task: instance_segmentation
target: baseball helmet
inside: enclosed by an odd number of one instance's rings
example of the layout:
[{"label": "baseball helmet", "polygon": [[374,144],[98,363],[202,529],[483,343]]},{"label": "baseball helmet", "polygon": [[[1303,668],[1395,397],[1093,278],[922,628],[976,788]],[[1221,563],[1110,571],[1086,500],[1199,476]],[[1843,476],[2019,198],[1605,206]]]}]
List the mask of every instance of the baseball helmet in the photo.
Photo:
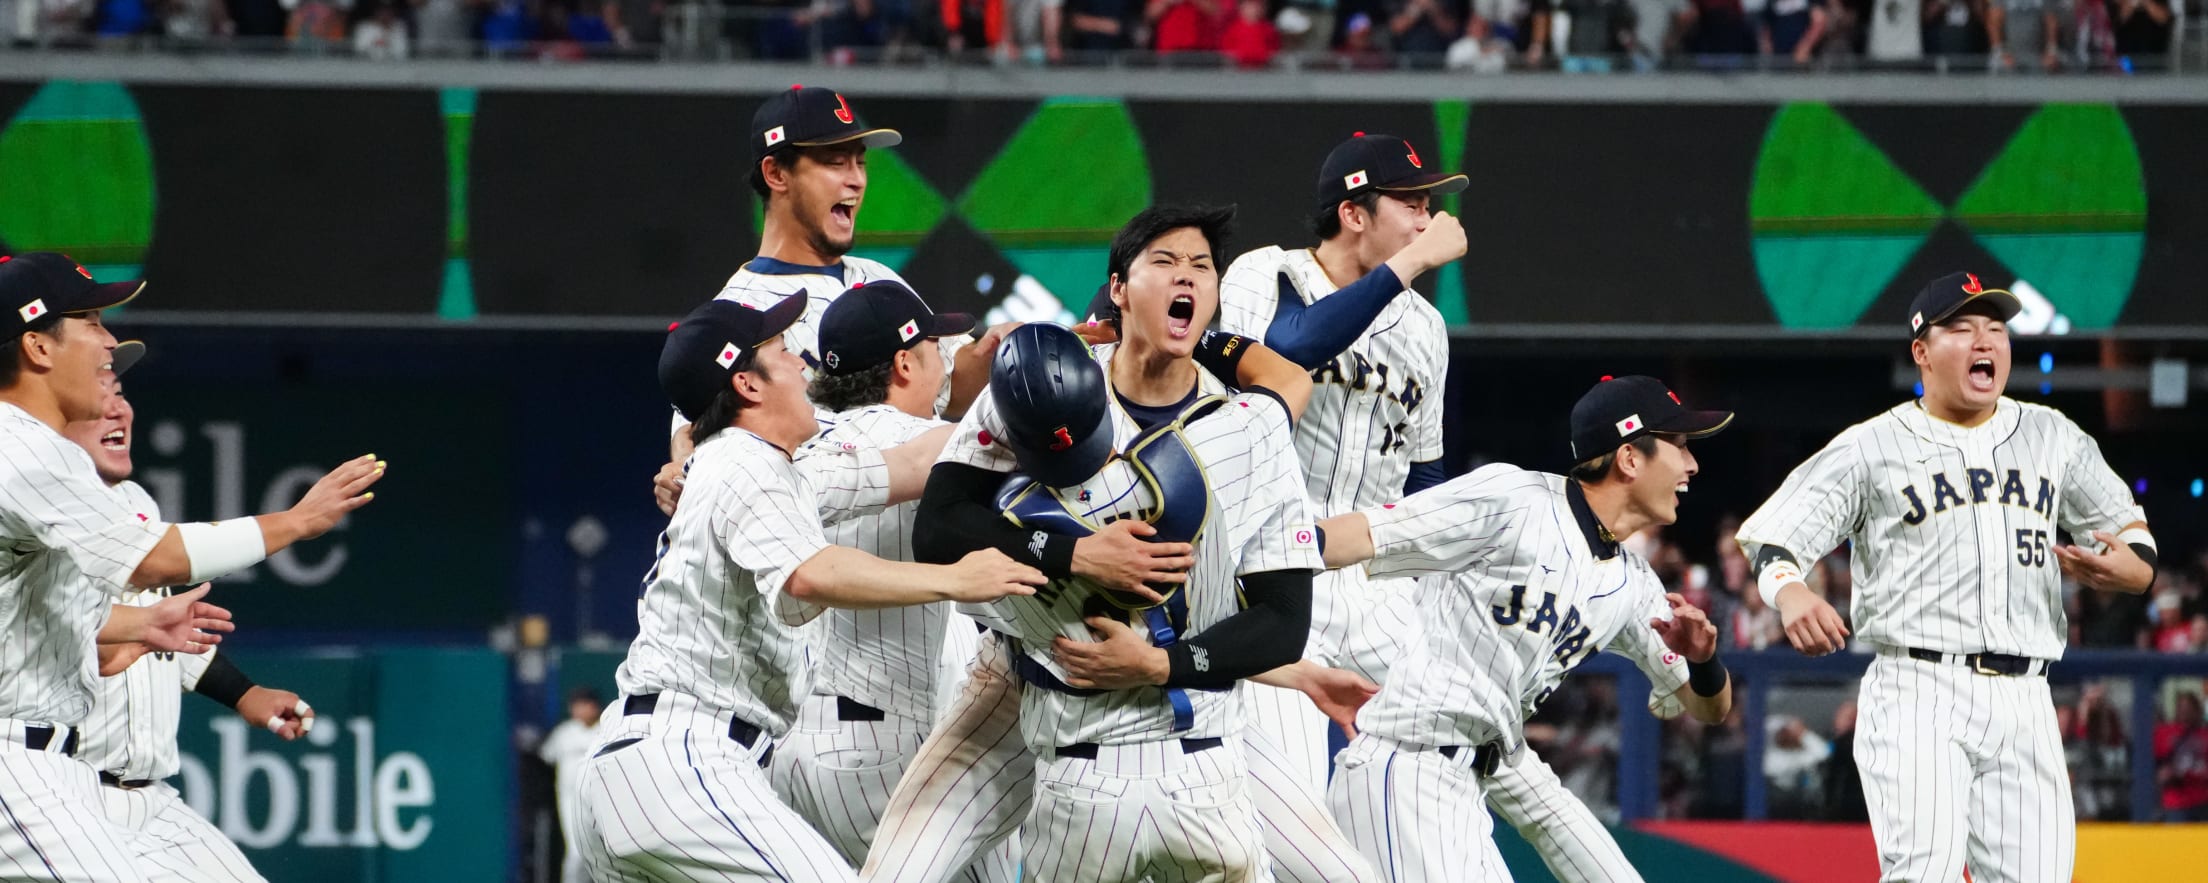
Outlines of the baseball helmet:
[{"label": "baseball helmet", "polygon": [[1072,486],[1090,478],[1107,463],[1113,451],[1114,435],[1104,374],[1085,342],[1064,326],[1032,322],[1007,333],[992,365],[989,391],[1005,426],[1004,444],[1014,453],[1022,472],[1050,487]]}]

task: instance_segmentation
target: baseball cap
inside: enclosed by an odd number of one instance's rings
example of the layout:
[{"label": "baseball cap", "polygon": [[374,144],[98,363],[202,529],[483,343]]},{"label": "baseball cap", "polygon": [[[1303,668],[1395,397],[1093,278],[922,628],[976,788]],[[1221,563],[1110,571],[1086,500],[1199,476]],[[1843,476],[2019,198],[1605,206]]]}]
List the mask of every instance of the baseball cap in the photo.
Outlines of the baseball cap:
[{"label": "baseball cap", "polygon": [[1571,446],[1575,463],[1593,459],[1637,438],[1651,434],[1676,434],[1694,438],[1712,436],[1726,427],[1734,418],[1732,411],[1690,411],[1670,389],[1653,377],[1635,375],[1603,379],[1579,399],[1571,411]]},{"label": "baseball cap", "polygon": [[1114,448],[1114,428],[1110,420],[1109,394],[1102,369],[1083,340],[1066,327],[1047,323],[1027,323],[1008,333],[993,360],[988,390],[1002,419],[1006,437],[1002,440],[1015,455],[1022,472],[1049,487],[1070,487],[1090,478],[1109,461]]},{"label": "baseball cap", "polygon": [[809,295],[802,291],[784,298],[763,311],[728,300],[713,299],[670,327],[658,366],[658,377],[664,392],[686,419],[695,421],[716,398],[734,374],[751,368],[757,349],[790,328],[804,313]]},{"label": "baseball cap", "polygon": [[927,340],[973,333],[978,325],[973,315],[964,313],[934,314],[915,292],[898,281],[883,279],[858,285],[836,298],[826,310],[819,325],[819,344],[822,350],[821,369],[825,374],[838,376],[855,373],[890,361],[895,353]]},{"label": "baseball cap", "polygon": [[119,378],[143,358],[146,353],[146,347],[143,342],[135,340],[118,342],[111,352],[111,367],[114,374]]},{"label": "baseball cap", "polygon": [[862,125],[844,97],[831,88],[796,86],[771,96],[755,111],[750,132],[755,164],[776,150],[786,147],[817,147],[858,140],[868,148],[892,147],[902,142],[902,135],[894,129],[866,127]]},{"label": "baseball cap", "polygon": [[1395,192],[1427,191],[1437,195],[1459,192],[1469,185],[1465,175],[1425,169],[1424,160],[1407,140],[1392,135],[1359,133],[1332,149],[1322,165],[1317,184],[1317,206],[1323,210],[1368,190]]},{"label": "baseball cap", "polygon": [[1923,337],[1926,330],[1945,321],[1968,304],[1982,300],[1994,307],[2000,319],[2006,322],[2022,310],[2021,301],[2009,291],[1985,288],[1974,274],[1958,272],[1938,278],[1925,286],[1910,303],[1908,321],[1912,340]]},{"label": "baseball cap", "polygon": [[142,281],[100,283],[83,267],[65,255],[49,252],[34,252],[10,256],[0,256],[0,308],[6,308],[0,333],[12,339],[53,316],[90,313],[118,306],[134,298],[145,287]]}]

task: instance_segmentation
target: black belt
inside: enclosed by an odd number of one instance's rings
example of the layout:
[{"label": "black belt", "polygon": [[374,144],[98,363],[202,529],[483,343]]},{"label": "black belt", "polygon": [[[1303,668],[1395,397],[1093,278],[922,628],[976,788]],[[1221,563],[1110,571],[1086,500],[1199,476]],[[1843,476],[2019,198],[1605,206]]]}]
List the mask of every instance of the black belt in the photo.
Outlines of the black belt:
[{"label": "black belt", "polygon": [[[1472,770],[1484,776],[1493,776],[1498,769],[1503,755],[1501,743],[1492,742],[1470,748]],[[1453,761],[1465,750],[1465,746],[1441,746],[1438,750],[1444,757]]]},{"label": "black belt", "polygon": [[[743,747],[750,748],[756,745],[763,733],[760,727],[732,717],[727,732],[728,737]],[[659,693],[629,696],[623,706],[624,715],[650,715],[655,710],[659,699]],[[601,756],[635,743],[641,739],[626,739],[607,744],[595,756]],[[760,757],[758,766],[767,767],[774,751],[771,745]]]},{"label": "black belt", "polygon": [[[1099,756],[1100,747],[1097,743],[1083,742],[1059,747],[1055,750],[1056,756],[1094,760]],[[1191,754],[1223,746],[1223,739],[1215,737],[1207,738],[1190,738],[1178,740],[1184,754]]]},{"label": "black belt", "polygon": [[1924,648],[1908,648],[1907,653],[1913,659],[1936,663],[1956,661],[1981,675],[2016,676],[2042,676],[2046,674],[2050,664],[2046,661],[2024,656],[1995,653],[1951,654]]},{"label": "black belt", "polygon": [[[23,729],[24,746],[34,751],[45,751],[51,744],[56,732],[56,728],[44,726],[28,726]],[[68,736],[61,749],[62,755],[74,757],[78,751],[79,733],[75,728],[71,728]]]},{"label": "black belt", "polygon": [[110,772],[102,771],[98,775],[103,785],[120,788],[126,790],[134,790],[155,784],[159,780],[145,779],[137,779],[125,780]]},{"label": "black belt", "polygon": [[886,720],[886,713],[882,710],[845,697],[837,696],[838,720],[844,722],[877,722]]}]

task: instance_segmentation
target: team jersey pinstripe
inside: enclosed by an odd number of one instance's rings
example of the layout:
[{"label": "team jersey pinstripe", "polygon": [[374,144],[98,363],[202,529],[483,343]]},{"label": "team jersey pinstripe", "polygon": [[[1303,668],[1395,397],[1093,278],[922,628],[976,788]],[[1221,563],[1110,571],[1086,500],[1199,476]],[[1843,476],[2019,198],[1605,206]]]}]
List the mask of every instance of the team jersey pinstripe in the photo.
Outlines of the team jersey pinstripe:
[{"label": "team jersey pinstripe", "polygon": [[107,619],[109,604],[129,592],[129,578],[169,526],[101,482],[87,452],[16,406],[0,402],[0,670],[7,674],[0,686],[0,719],[79,726],[90,711],[98,684],[95,635]]},{"label": "team jersey pinstripe", "polygon": [[[1187,425],[1184,432],[1206,473],[1213,502],[1187,586],[1188,634],[1195,634],[1241,609],[1235,578],[1253,572],[1320,568],[1308,507],[1300,493],[1284,408],[1271,395],[1253,393],[1233,395],[1223,407]],[[1233,736],[1240,731],[1244,715],[1238,691],[1188,691],[1196,711],[1194,729],[1174,734],[1172,709],[1161,689],[1145,688],[1082,697],[1043,689],[1022,690],[1021,727],[1024,740],[1037,751],[1075,743],[1117,744],[1165,739]],[[1019,639],[1028,657],[1063,676],[1049,652],[1049,638],[1058,635],[1093,641],[1082,619],[1091,587],[1078,579],[1057,581],[1034,596],[960,607],[977,620]],[[1009,473],[1017,461],[1002,444],[980,444],[984,432],[995,438],[1005,431],[992,399],[984,394],[955,431],[940,460]],[[1061,494],[1079,504],[1084,490],[1088,496],[1086,516],[1098,525],[1138,511],[1150,503],[1127,465],[1116,459],[1091,481]],[[1114,397],[1112,407],[1116,447],[1124,448],[1138,430]],[[1199,370],[1199,388],[1207,392],[1222,391],[1216,380]],[[1095,350],[1108,375],[1113,346]]]},{"label": "team jersey pinstripe", "polygon": [[[1448,353],[1447,326],[1437,310],[1414,290],[1397,295],[1366,330],[1331,365],[1313,372],[1314,390],[1295,434],[1296,449],[1305,469],[1308,495],[1320,518],[1375,506],[1401,497],[1411,463],[1440,459],[1444,454],[1442,422]],[[1290,273],[1307,303],[1322,299],[1336,290],[1310,249],[1287,250],[1272,245],[1242,254],[1229,268],[1221,283],[1219,324],[1226,331],[1262,341],[1277,309],[1280,272]]]},{"label": "team jersey pinstripe", "polygon": [[1846,540],[1852,541],[1854,633],[1865,642],[1954,653],[1994,652],[2059,660],[2068,637],[2059,566],[2052,553],[2058,529],[2089,545],[2091,530],[2114,532],[2144,517],[2123,480],[2108,466],[2096,442],[2059,411],[2003,397],[1990,420],[1970,429],[1936,419],[1912,400],[1848,429],[1798,468],[1737,532],[1741,543],[1778,544],[1809,562]]},{"label": "team jersey pinstripe", "polygon": [[761,273],[747,268],[739,269],[725,284],[717,299],[732,300],[746,306],[762,310],[790,295],[802,291],[809,295],[806,311],[785,334],[786,346],[806,359],[809,365],[819,363],[818,326],[829,304],[844,292],[863,283],[885,279],[905,282],[898,274],[881,263],[863,258],[846,256],[842,261],[842,278],[823,273]]},{"label": "team jersey pinstripe", "polygon": [[1428,624],[1420,645],[1389,671],[1386,687],[1359,712],[1359,731],[1400,743],[1429,746],[1476,745],[1499,739],[1514,751],[1523,744],[1522,721],[1572,669],[1604,648],[1628,657],[1657,680],[1652,698],[1671,695],[1684,680],[1684,671],[1646,622],[1671,616],[1662,585],[1644,559],[1622,550],[1612,558],[1596,558],[1567,500],[1566,478],[1495,463],[1385,507],[1365,511],[1376,553],[1367,568],[1376,577],[1423,574],[1416,589]]},{"label": "team jersey pinstripe", "polygon": [[[180,765],[176,740],[183,694],[192,690],[218,650],[200,654],[176,653],[147,653],[118,675],[100,679],[98,694],[83,726],[78,758],[98,769],[126,780],[165,779],[178,773]],[[136,482],[124,481],[113,487],[138,510],[159,518],[157,503]],[[171,595],[168,588],[133,591],[116,603],[134,606],[150,606]]]},{"label": "team jersey pinstripe", "polygon": [[[639,601],[639,632],[616,676],[624,696],[670,691],[685,693],[780,737],[789,728],[811,684],[803,628],[821,609],[798,602],[782,592],[788,578],[800,565],[827,546],[819,513],[824,510],[860,515],[878,512],[886,502],[886,467],[872,475],[881,483],[864,487],[822,486],[779,448],[749,431],[730,427],[698,447],[688,462],[686,487]],[[844,452],[830,451],[823,457],[840,461]]]}]

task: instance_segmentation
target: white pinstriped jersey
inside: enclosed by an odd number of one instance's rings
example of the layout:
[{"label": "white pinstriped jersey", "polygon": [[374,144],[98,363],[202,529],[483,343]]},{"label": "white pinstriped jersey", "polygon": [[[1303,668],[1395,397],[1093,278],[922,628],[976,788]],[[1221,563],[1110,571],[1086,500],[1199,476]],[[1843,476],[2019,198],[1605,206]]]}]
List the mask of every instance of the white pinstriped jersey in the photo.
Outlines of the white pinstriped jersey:
[{"label": "white pinstriped jersey", "polygon": [[[749,263],[731,276],[715,299],[732,300],[742,305],[762,310],[790,295],[802,291],[809,295],[806,311],[785,334],[785,344],[812,365],[818,362],[818,325],[829,304],[844,292],[863,283],[884,279],[905,282],[898,274],[881,263],[863,258],[846,256],[842,261],[842,277],[820,272],[759,272]],[[796,264],[782,266],[797,270]]]},{"label": "white pinstriped jersey", "polygon": [[[845,697],[908,719],[932,721],[936,704],[936,688],[947,628],[954,622],[950,603],[940,603],[870,610],[830,610],[817,634],[815,693]],[[936,419],[915,416],[883,403],[838,412],[835,423],[806,444],[806,448],[850,444],[879,450],[904,443],[944,423]],[[914,500],[828,526],[824,531],[829,543],[855,548],[888,560],[912,561],[911,532],[918,503]],[[959,617],[956,624],[971,631],[972,627]]]},{"label": "white pinstriped jersey", "polygon": [[[193,689],[218,650],[205,653],[147,653],[120,674],[100,679],[98,693],[83,726],[78,758],[96,768],[126,780],[165,779],[179,772],[177,736],[183,694]],[[158,519],[157,505],[140,485],[126,480],[113,488],[134,506]],[[172,590],[165,588],[133,591],[115,603],[132,606],[150,606],[168,597]]]},{"label": "white pinstriped jersey", "polygon": [[[1437,310],[1414,290],[1396,295],[1363,334],[1330,365],[1312,373],[1315,388],[1294,436],[1310,500],[1321,518],[1370,507],[1401,497],[1411,463],[1436,460],[1444,456],[1442,419],[1448,355],[1447,326]],[[1288,272],[1307,303],[1322,299],[1337,290],[1309,249],[1288,250],[1270,246],[1249,251],[1235,260],[1221,281],[1219,323],[1223,330],[1262,341],[1277,309],[1280,273]]]},{"label": "white pinstriped jersey", "polygon": [[1997,652],[2050,660],[2062,657],[2068,632],[2054,547],[2058,528],[2087,546],[2095,529],[2113,533],[2144,517],[2124,482],[2106,463],[2096,442],[2059,411],[2002,397],[1988,421],[1970,429],[1937,419],[1912,400],[1848,429],[1798,468],[1737,532],[1741,543],[1778,544],[1809,562],[1851,539],[1854,633],[1865,642],[1954,653]]},{"label": "white pinstriped jersey", "polygon": [[877,511],[886,503],[886,471],[874,457],[878,484],[865,487],[820,486],[780,448],[746,430],[729,427],[698,447],[686,465],[687,480],[682,501],[659,543],[659,558],[647,575],[639,606],[639,633],[617,673],[617,685],[625,696],[676,690],[779,736],[786,732],[811,684],[802,629],[820,610],[782,594],[789,575],[829,544],[822,531],[821,511],[845,511],[855,516]]},{"label": "white pinstriped jersey", "polygon": [[[1207,476],[1213,507],[1197,546],[1197,561],[1183,590],[1189,608],[1185,634],[1195,634],[1240,610],[1237,576],[1267,571],[1320,568],[1309,509],[1299,490],[1285,411],[1273,396],[1253,393],[1233,395],[1222,407],[1186,426],[1184,434]],[[1173,710],[1162,690],[1150,687],[1081,697],[1044,689],[1023,689],[1020,717],[1023,739],[1037,751],[1080,742],[1112,744],[1235,735],[1243,724],[1239,687],[1232,691],[1187,691],[1196,715],[1192,730],[1173,733]],[[1082,620],[1093,588],[1081,580],[1057,580],[1034,596],[959,607],[985,624],[1018,638],[1029,658],[1063,677],[1047,646],[1052,635],[1094,641]],[[1126,463],[1116,459],[1089,482],[1060,494],[1096,526],[1141,510],[1150,500]],[[981,444],[982,433],[1000,437],[1005,430],[990,396],[978,397],[940,458],[1003,473],[1016,470],[1016,459],[1002,444]],[[1139,431],[1114,396],[1112,408],[1116,447],[1124,449]],[[1213,394],[1223,390],[1216,379],[1199,370],[1198,390]],[[1093,350],[1107,368],[1114,346]],[[1139,615],[1130,617],[1138,630],[1148,632]]]},{"label": "white pinstriped jersey", "polygon": [[98,681],[95,636],[108,617],[108,604],[127,593],[129,577],[168,529],[153,511],[139,509],[100,481],[87,452],[13,404],[0,403],[0,673],[0,719],[71,725],[81,724],[90,710]]},{"label": "white pinstriped jersey", "polygon": [[1365,510],[1376,552],[1367,569],[1380,576],[1427,574],[1417,585],[1427,627],[1422,644],[1391,669],[1387,685],[1358,714],[1359,731],[1403,743],[1428,746],[1473,745],[1501,739],[1513,752],[1523,744],[1522,722],[1571,670],[1603,648],[1632,658],[1654,681],[1651,710],[1676,715],[1679,705],[1660,702],[1686,681],[1684,667],[1646,623],[1671,617],[1662,584],[1644,559],[1588,536],[1594,522],[1567,478],[1495,463],[1381,508]]}]

